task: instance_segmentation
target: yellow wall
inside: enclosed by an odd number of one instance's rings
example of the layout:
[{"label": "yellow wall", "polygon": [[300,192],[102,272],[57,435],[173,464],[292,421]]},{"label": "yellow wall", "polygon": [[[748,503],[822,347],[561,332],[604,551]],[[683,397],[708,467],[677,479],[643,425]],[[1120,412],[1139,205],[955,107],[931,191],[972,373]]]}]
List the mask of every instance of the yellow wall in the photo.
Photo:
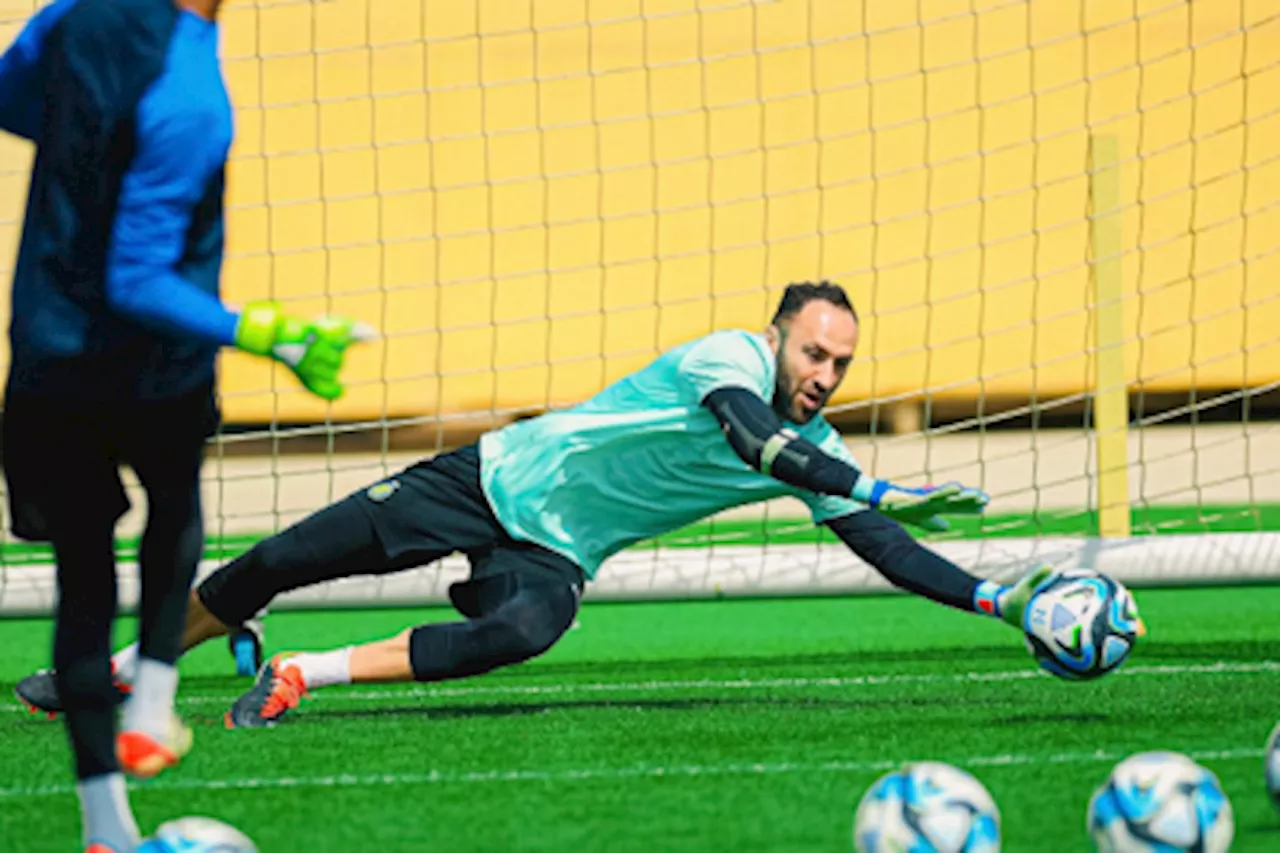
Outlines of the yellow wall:
[{"label": "yellow wall", "polygon": [[[332,416],[360,418],[563,403],[582,398],[672,343],[724,326],[760,327],[786,281],[825,276],[849,285],[866,322],[859,361],[840,399],[885,395],[1065,394],[1085,389],[1089,374],[1087,169],[1088,131],[1118,135],[1122,169],[1127,377],[1150,388],[1235,387],[1280,379],[1280,24],[1264,3],[1138,1],[1137,6],[1105,0],[978,0],[912,2],[675,0],[339,0],[250,4],[229,0],[224,13],[225,72],[239,111],[224,295],[231,302],[272,295],[308,312],[325,308],[360,314],[385,330],[386,340],[352,358],[353,390]],[[325,411],[267,365],[234,354],[223,361],[228,418],[323,418]],[[0,220],[20,210],[22,151],[4,148]],[[30,0],[7,0],[0,12],[30,9]],[[9,252],[16,230],[7,222],[0,243]]]}]

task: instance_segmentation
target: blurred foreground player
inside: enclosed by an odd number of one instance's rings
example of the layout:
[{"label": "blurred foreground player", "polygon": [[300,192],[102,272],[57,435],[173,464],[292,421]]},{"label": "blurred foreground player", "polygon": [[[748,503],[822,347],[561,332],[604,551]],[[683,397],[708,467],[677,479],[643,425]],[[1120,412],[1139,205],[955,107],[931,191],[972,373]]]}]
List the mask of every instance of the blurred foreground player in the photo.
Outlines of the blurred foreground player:
[{"label": "blurred foreground player", "polygon": [[[191,737],[172,712],[179,644],[191,582],[204,542],[199,485],[204,443],[216,427],[215,355],[229,345],[287,363],[309,390],[329,400],[343,393],[337,377],[347,345],[368,331],[339,318],[293,320],[272,303],[249,304],[240,314],[223,307],[218,294],[223,245],[224,168],[232,138],[232,112],[218,62],[217,0],[58,0],[37,13],[0,60],[0,128],[36,143],[28,202],[13,285],[10,368],[6,386],[3,448],[13,533],[23,539],[51,542],[57,564],[58,602],[52,661],[75,759],[86,846],[95,851],[132,851],[139,840],[120,770],[146,778],[179,760]],[[148,516],[141,547],[140,643],[131,693],[117,739],[109,642],[116,601],[113,529],[128,505],[117,467],[131,465],[147,494]]]},{"label": "blurred foreground player", "polygon": [[[215,572],[194,591],[183,641],[184,649],[225,633],[287,590],[351,575],[387,573],[425,565],[458,550],[470,558],[471,578],[450,588],[451,600],[467,621],[419,626],[384,641],[318,653],[280,654],[265,662],[253,687],[235,703],[225,718],[231,727],[270,726],[298,704],[304,693],[333,684],[356,682],[435,681],[470,676],[535,657],[553,645],[572,623],[584,584],[608,557],[631,544],[653,538],[733,506],[789,495],[806,502],[816,523],[825,524],[859,556],[901,588],[955,608],[989,614],[1019,625],[1022,608],[1043,573],[1033,573],[1013,588],[978,579],[916,542],[898,522],[931,530],[946,529],[942,514],[981,512],[988,496],[953,484],[933,489],[907,489],[866,475],[820,411],[843,380],[858,341],[858,319],[843,290],[833,283],[790,285],[764,334],[725,330],[679,346],[575,408],[520,422],[483,436],[478,444],[420,462],[297,523]],[[47,675],[25,680],[23,688],[56,711],[57,697]]]}]

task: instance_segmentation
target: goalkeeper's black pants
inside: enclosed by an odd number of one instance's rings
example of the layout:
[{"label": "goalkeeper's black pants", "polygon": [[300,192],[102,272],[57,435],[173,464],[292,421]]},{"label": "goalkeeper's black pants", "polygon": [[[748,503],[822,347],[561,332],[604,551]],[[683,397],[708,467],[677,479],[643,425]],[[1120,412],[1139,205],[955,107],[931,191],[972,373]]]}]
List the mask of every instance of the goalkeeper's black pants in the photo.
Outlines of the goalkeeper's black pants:
[{"label": "goalkeeper's black pants", "polygon": [[413,630],[409,652],[416,680],[427,681],[465,677],[529,659],[548,649],[572,624],[582,591],[583,574],[573,562],[536,544],[512,539],[493,515],[480,485],[478,450],[471,446],[417,464],[318,512],[256,546],[203,581],[197,590],[201,602],[226,626],[240,625],[286,591],[352,576],[388,574],[427,565],[457,551],[466,554],[471,566],[471,579],[450,585],[449,598],[468,621],[425,625]]},{"label": "goalkeeper's black pants", "polygon": [[139,641],[141,656],[172,664],[178,656],[190,586],[203,548],[203,528],[199,481],[205,442],[218,423],[211,387],[173,400],[105,406],[58,399],[11,396],[6,399],[3,445],[13,531],[20,538],[51,543],[56,561],[58,597],[53,647],[53,663],[79,779],[116,771],[115,722],[116,694],[110,669],[111,629],[117,606],[114,537],[117,522],[130,505],[119,475],[120,464],[132,466],[146,494],[148,514],[139,554],[141,582]]}]

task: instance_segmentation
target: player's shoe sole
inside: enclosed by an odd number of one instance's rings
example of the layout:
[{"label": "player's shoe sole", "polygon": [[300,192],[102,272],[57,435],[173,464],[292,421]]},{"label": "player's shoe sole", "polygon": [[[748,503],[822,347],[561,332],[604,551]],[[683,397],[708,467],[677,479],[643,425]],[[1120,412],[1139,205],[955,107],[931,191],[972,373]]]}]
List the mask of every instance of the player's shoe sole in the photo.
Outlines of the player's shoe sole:
[{"label": "player's shoe sole", "polygon": [[265,728],[273,726],[288,712],[296,708],[307,692],[300,670],[292,664],[281,669],[279,664],[288,655],[278,654],[262,665],[252,687],[236,701],[224,717],[226,728]]},{"label": "player's shoe sole", "polygon": [[[14,694],[18,699],[30,712],[47,714],[50,719],[63,712],[64,707],[59,695],[53,670],[38,671],[20,680],[14,688]],[[131,690],[130,685],[113,678],[117,704],[122,704],[127,698]]]}]

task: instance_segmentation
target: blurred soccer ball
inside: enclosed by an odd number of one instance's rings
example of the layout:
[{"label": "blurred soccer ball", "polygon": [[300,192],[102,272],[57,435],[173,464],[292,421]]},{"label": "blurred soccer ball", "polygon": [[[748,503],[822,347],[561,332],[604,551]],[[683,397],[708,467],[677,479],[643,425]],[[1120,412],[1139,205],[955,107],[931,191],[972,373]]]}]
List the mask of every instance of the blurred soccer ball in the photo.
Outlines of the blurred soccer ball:
[{"label": "blurred soccer ball", "polygon": [[1134,755],[1117,764],[1106,781],[1095,793],[1088,806],[1087,827],[1096,849],[1102,853],[1227,853],[1235,833],[1232,807],[1214,774],[1181,753],[1157,751]]},{"label": "blurred soccer ball", "polygon": [[1280,724],[1276,725],[1268,739],[1265,757],[1265,776],[1267,791],[1275,807],[1280,811]]},{"label": "blurred soccer ball", "polygon": [[190,816],[166,822],[159,827],[154,837],[144,842],[138,849],[138,853],[258,853],[258,849],[252,841],[240,831],[225,823],[208,817]]},{"label": "blurred soccer ball", "polygon": [[1128,657],[1137,639],[1139,620],[1136,602],[1128,589],[1110,577],[1089,569],[1069,569],[1055,572],[1036,589],[1024,612],[1023,627],[1027,646],[1040,665],[1056,675],[1073,681],[1098,678],[1119,668]]},{"label": "blurred soccer ball", "polygon": [[898,851],[925,850],[940,853],[997,853],[1000,849],[1000,815],[994,800],[982,784],[970,774],[946,763],[926,761],[911,764],[882,776],[865,793],[856,811],[853,832],[854,848],[859,853],[894,853]]}]

